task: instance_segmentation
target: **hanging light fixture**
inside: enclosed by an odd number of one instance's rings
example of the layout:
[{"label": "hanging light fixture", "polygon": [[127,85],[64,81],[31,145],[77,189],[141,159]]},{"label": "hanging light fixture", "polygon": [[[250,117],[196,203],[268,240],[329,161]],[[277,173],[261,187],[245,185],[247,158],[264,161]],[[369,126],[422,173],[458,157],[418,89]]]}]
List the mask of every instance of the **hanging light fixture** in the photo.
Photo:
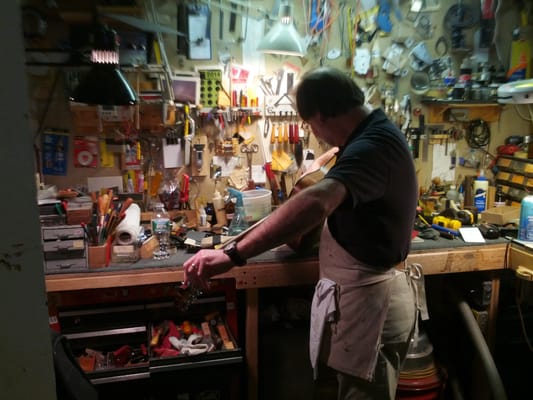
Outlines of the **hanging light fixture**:
[{"label": "hanging light fixture", "polygon": [[94,38],[93,48],[91,52],[91,68],[87,74],[75,89],[70,97],[70,101],[95,105],[113,106],[128,105],[135,105],[137,102],[137,95],[119,69],[118,37],[115,31],[100,23],[96,23],[93,30]]},{"label": "hanging light fixture", "polygon": [[286,3],[280,5],[279,19],[272,29],[261,40],[256,50],[266,53],[273,54],[297,56],[302,57],[305,55],[306,51],[303,40],[294,26],[292,15],[292,6]]}]

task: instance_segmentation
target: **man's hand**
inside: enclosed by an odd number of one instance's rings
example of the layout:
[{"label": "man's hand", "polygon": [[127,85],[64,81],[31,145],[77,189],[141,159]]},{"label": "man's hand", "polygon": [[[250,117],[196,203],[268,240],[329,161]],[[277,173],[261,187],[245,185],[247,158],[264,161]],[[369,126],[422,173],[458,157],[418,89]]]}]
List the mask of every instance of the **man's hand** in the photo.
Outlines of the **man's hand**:
[{"label": "man's hand", "polygon": [[220,250],[205,249],[200,251],[187,260],[183,265],[184,269],[184,281],[194,287],[201,288],[205,290],[208,288],[208,282],[211,277],[226,272],[232,268],[233,264],[229,257]]}]

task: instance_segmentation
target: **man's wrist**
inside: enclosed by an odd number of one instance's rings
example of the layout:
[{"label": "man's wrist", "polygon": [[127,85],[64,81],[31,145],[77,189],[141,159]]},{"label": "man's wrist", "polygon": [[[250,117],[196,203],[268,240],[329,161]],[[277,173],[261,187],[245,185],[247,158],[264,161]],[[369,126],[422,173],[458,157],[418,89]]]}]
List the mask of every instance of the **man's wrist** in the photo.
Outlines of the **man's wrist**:
[{"label": "man's wrist", "polygon": [[226,254],[230,259],[233,263],[234,265],[238,266],[242,266],[246,265],[247,261],[239,252],[237,246],[237,242],[235,241],[236,242],[232,242],[223,249],[224,254]]}]

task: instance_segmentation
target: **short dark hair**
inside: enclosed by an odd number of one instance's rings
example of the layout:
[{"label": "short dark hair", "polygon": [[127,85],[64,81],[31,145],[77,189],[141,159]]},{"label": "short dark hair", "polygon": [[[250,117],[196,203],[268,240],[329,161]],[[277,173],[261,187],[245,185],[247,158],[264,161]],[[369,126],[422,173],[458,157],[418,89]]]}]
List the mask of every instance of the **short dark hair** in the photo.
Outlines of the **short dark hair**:
[{"label": "short dark hair", "polygon": [[348,74],[338,69],[330,67],[320,67],[304,74],[296,89],[296,103],[298,113],[303,120],[307,120],[317,113],[321,113],[324,117],[334,117],[345,113],[354,107],[364,105],[364,93]]}]

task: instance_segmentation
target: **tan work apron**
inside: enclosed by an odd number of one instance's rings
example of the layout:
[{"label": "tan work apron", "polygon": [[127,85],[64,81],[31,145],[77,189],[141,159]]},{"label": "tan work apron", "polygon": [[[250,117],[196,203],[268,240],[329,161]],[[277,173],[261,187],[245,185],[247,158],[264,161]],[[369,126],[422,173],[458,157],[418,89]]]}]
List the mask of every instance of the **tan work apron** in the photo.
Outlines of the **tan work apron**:
[{"label": "tan work apron", "polygon": [[[320,353],[320,359],[330,367],[341,372],[368,380],[372,380],[379,352],[381,335],[387,314],[391,292],[391,285],[396,272],[394,268],[383,272],[362,263],[354,258],[336,242],[325,223],[321,236],[319,254],[320,280],[315,291],[311,315],[310,347],[311,361],[316,373],[316,359],[313,361],[313,355]],[[325,281],[330,288],[332,280],[335,284],[335,300],[336,304],[333,321],[328,320],[323,308],[316,307],[320,302],[318,289],[324,286]]]}]

